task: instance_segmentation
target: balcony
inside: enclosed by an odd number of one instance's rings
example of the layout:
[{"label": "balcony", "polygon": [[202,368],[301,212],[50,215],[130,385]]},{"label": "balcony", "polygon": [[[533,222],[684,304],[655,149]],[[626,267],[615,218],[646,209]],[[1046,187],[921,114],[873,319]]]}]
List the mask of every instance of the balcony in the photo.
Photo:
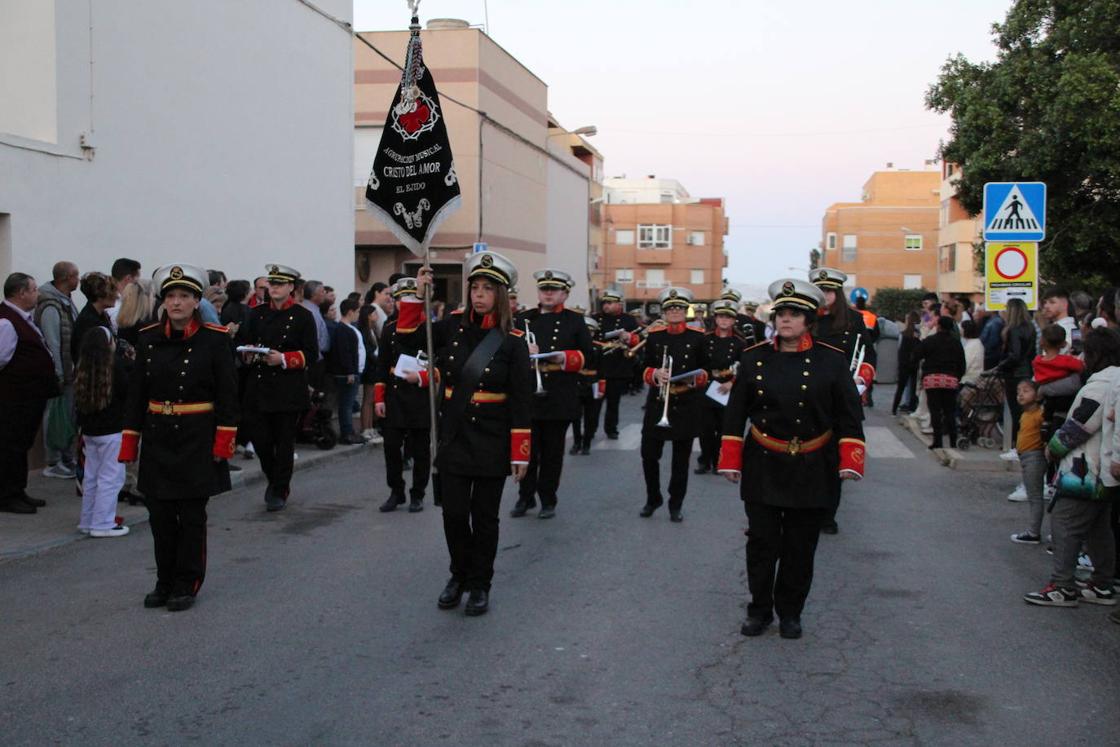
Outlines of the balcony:
[{"label": "balcony", "polygon": [[673,251],[671,248],[645,249],[640,248],[636,250],[636,263],[646,265],[668,265],[672,263],[673,257]]}]

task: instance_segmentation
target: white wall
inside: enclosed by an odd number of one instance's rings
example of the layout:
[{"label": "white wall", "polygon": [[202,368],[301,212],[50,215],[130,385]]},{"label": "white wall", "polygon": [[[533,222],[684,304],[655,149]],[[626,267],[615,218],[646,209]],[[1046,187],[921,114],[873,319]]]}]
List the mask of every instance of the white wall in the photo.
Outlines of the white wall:
[{"label": "white wall", "polygon": [[[82,270],[107,270],[115,257],[126,256],[141,260],[146,276],[160,264],[176,260],[223,269],[232,278],[257,276],[267,261],[287,263],[342,290],[353,285],[352,50],[350,34],[295,0],[199,0],[195,2],[96,0],[76,4],[59,0],[56,13],[58,114],[57,146],[0,133],[0,215],[9,213],[11,258],[0,255],[0,276],[19,269],[45,280],[55,259],[75,260]],[[353,13],[349,0],[315,0],[327,12],[348,21]],[[85,159],[78,139],[88,132],[96,149]],[[0,109],[19,102],[0,101]]]},{"label": "white wall", "polygon": [[[580,176],[552,158],[548,158],[547,171],[548,186],[547,212],[546,266],[569,272],[576,282],[567,303],[588,308],[588,292],[590,280],[588,275],[589,229],[589,167],[574,157],[566,147],[561,148],[549,147],[552,153],[586,175]],[[531,276],[521,282],[522,288],[532,288]],[[531,294],[522,302],[532,306],[533,298]]]}]

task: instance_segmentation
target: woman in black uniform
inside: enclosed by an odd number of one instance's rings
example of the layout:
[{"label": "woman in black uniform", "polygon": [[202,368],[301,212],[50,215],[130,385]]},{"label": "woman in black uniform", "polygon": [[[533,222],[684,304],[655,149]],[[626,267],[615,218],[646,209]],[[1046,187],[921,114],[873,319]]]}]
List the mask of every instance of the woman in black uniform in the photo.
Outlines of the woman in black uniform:
[{"label": "woman in black uniform", "polygon": [[138,484],[149,510],[157,570],[156,588],[143,599],[145,608],[165,607],[172,612],[189,609],[204,580],[206,563],[206,506],[209,496],[230,489],[227,461],[233,454],[238,414],[236,374],[226,328],[202,323],[198,308],[208,277],[202,268],[179,264],[158,268],[153,277],[163,305],[160,321],[141,330],[126,404],[120,462],[136,461],[142,441]]},{"label": "woman in black uniform", "polygon": [[[435,464],[438,469],[437,495],[441,498],[445,536],[449,550],[451,578],[437,601],[441,609],[457,608],[465,591],[469,593],[465,614],[473,616],[486,613],[498,541],[500,499],[508,474],[518,481],[525,475],[531,451],[530,408],[532,388],[527,344],[522,333],[512,327],[508,289],[516,283],[517,271],[507,258],[493,252],[474,253],[465,266],[469,288],[467,310],[454,313],[434,328],[437,376],[446,388],[440,400],[439,440]],[[401,298],[396,334],[409,349],[424,349],[423,296],[431,282],[431,270],[421,270],[417,278],[418,298]],[[408,375],[407,380],[426,387],[427,373]]]}]

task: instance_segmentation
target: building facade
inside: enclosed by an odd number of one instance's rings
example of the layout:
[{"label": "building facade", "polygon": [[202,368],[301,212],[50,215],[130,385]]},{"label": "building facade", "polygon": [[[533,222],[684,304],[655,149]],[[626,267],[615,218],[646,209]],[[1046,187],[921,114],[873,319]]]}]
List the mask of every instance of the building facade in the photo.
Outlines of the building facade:
[{"label": "building facade", "polygon": [[[532,304],[532,273],[548,265],[568,272],[577,280],[573,300],[588,292],[589,205],[593,165],[578,155],[569,140],[573,137],[589,149],[583,138],[569,135],[548,113],[546,84],[481,31],[456,21],[434,21],[421,33],[425,60],[438,88],[462,193],[462,207],[442,223],[431,245],[437,297],[455,307],[463,300],[462,265],[477,241],[510,258],[519,269],[524,303]],[[390,104],[400,79],[400,71],[363,43],[364,39],[397,63],[403,63],[408,31],[363,32],[354,41],[354,191],[355,231],[353,237],[359,289],[399,271],[414,272],[422,261],[400,245],[384,225],[364,211],[364,190]]]},{"label": "building facade", "polygon": [[982,245],[982,219],[978,216],[972,216],[963,208],[957,195],[957,186],[961,177],[960,166],[946,162],[942,166],[941,201],[938,238],[938,273],[937,292],[944,294],[981,296],[984,291],[984,279],[975,259],[975,249]]},{"label": "building facade", "polygon": [[146,275],[164,262],[181,261],[224,270],[230,278],[260,276],[266,262],[282,262],[344,289],[353,279],[353,218],[350,193],[352,134],[352,47],[346,25],[352,13],[350,0],[316,0],[333,20],[294,0],[247,0],[235,3],[67,3],[56,0],[6,0],[0,4],[0,70],[19,70],[19,75],[0,75],[0,275],[19,270],[47,281],[54,260],[73,260],[81,271],[108,271],[115,257],[139,259]]},{"label": "building facade", "polygon": [[822,219],[821,264],[841,270],[849,275],[848,287],[864,287],[873,295],[878,288],[935,288],[938,281],[938,255],[941,171],[928,166],[920,171],[892,169],[874,172],[863,187],[861,201],[834,203],[827,208]]},{"label": "building facade", "polygon": [[656,301],[664,289],[671,286],[689,288],[697,302],[707,302],[719,298],[723,285],[723,271],[728,265],[723,241],[729,230],[723,198],[693,199],[677,180],[649,177],[645,179],[614,178],[605,180],[602,208],[603,259],[593,281],[600,288],[613,287],[622,292],[628,309]]}]

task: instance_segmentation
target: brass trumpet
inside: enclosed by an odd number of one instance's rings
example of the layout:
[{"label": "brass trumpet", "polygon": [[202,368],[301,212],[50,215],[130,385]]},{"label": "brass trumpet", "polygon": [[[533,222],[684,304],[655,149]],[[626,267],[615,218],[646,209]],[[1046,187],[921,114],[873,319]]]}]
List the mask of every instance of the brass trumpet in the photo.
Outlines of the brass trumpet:
[{"label": "brass trumpet", "polygon": [[663,352],[663,356],[661,369],[667,371],[663,382],[660,387],[660,396],[664,403],[662,418],[655,424],[659,427],[667,428],[671,427],[668,415],[671,392],[671,385],[670,381],[673,362],[672,356],[668,352],[667,346]]},{"label": "brass trumpet", "polygon": [[[541,397],[547,395],[547,391],[544,387],[539,364],[539,359],[533,359],[533,367],[535,372],[537,388],[534,395]],[[536,340],[535,335],[531,330],[530,325],[528,320],[525,321],[526,341],[528,345],[536,345]]]},{"label": "brass trumpet", "polygon": [[625,355],[630,358],[634,358],[645,344],[648,342],[648,335],[653,332],[661,331],[668,326],[663,320],[658,320],[637,333],[641,340],[639,343],[625,352]]}]

